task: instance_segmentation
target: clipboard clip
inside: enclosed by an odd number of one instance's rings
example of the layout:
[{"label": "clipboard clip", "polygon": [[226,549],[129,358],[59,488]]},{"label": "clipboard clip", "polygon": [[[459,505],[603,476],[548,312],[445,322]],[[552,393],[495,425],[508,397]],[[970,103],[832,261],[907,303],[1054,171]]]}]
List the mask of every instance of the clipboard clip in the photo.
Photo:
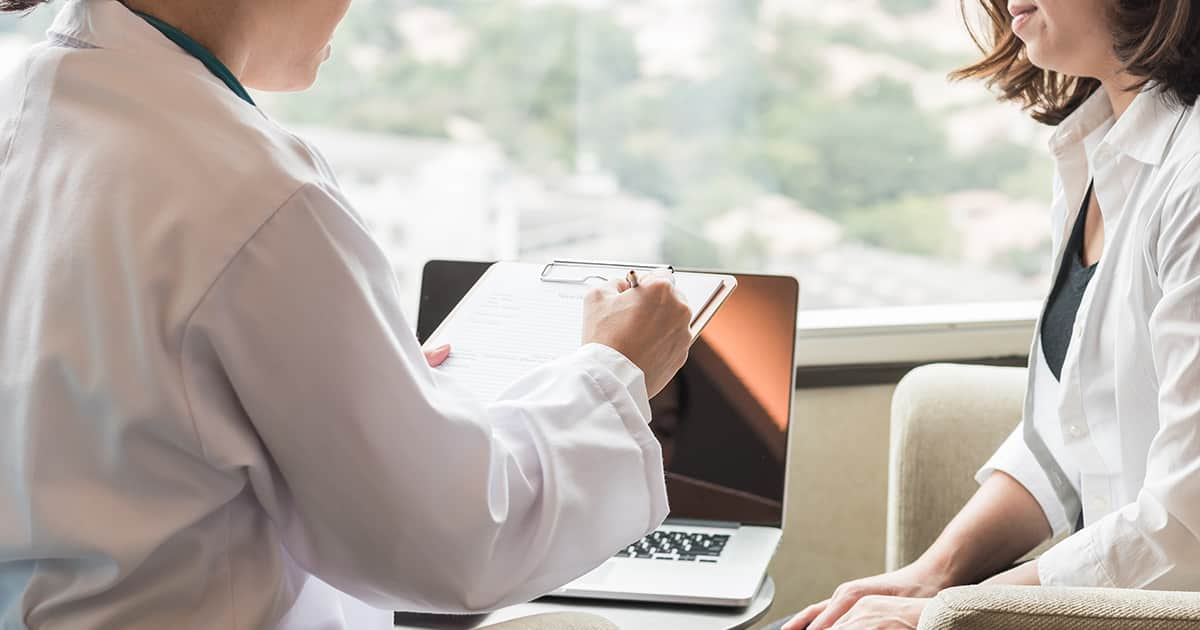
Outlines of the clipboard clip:
[{"label": "clipboard clip", "polygon": [[540,274],[540,281],[550,283],[581,285],[585,285],[594,280],[602,282],[623,278],[627,271],[634,270],[641,272],[658,272],[665,271],[673,273],[674,269],[669,265],[630,264],[607,262],[599,262],[565,259],[557,259],[544,266]]}]

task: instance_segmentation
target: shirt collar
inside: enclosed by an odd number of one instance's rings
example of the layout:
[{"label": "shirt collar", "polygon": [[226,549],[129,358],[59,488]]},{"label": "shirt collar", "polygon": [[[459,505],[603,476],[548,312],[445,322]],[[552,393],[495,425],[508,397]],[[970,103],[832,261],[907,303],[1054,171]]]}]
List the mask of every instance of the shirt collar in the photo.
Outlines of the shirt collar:
[{"label": "shirt collar", "polygon": [[1131,105],[1116,123],[1106,138],[1106,142],[1119,151],[1144,164],[1159,165],[1164,160],[1171,139],[1181,118],[1182,107],[1170,101],[1157,90],[1147,89],[1140,92]]},{"label": "shirt collar", "polygon": [[184,52],[153,27],[116,0],[68,0],[47,32],[50,37],[63,37],[80,42],[92,47],[145,55],[161,55],[165,52],[184,56]]},{"label": "shirt collar", "polygon": [[226,84],[216,76],[198,59],[186,51],[141,17],[116,0],[69,0],[63,7],[47,32],[48,38],[71,42],[73,46],[96,48],[127,53],[142,59],[149,59],[181,64],[180,68],[190,68],[195,76],[221,86],[221,90],[226,90]]},{"label": "shirt collar", "polygon": [[1078,147],[1090,136],[1102,126],[1111,121],[1113,114],[1110,101],[1102,90],[1097,90],[1066,118],[1060,123],[1050,138],[1049,145],[1051,153],[1057,156],[1061,156],[1070,150]]},{"label": "shirt collar", "polygon": [[1104,90],[1098,90],[1060,124],[1050,140],[1050,150],[1055,156],[1060,156],[1083,143],[1088,155],[1101,143],[1144,164],[1159,165],[1164,158],[1182,111],[1179,106],[1170,102],[1151,86],[1138,94],[1122,116],[1114,122],[1111,104]]},{"label": "shirt collar", "polygon": [[186,52],[198,60],[214,75],[229,87],[234,94],[251,106],[257,106],[240,81],[220,59],[208,49],[179,29],[149,14],[133,11],[137,15],[146,21]]}]

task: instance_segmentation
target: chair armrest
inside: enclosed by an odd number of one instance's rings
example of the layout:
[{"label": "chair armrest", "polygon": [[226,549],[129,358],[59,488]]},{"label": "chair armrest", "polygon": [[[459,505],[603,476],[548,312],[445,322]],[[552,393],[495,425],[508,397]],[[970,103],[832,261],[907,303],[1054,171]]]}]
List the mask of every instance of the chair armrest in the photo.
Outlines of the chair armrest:
[{"label": "chair armrest", "polygon": [[617,626],[602,617],[588,613],[548,613],[534,615],[487,626],[479,630],[620,630]]},{"label": "chair armrest", "polygon": [[916,368],[907,374],[896,387],[892,402],[887,524],[887,569],[892,570],[911,563],[927,548],[977,489],[974,474],[1020,421],[1026,381],[1026,369],[1020,368],[943,364],[933,364]]},{"label": "chair armrest", "polygon": [[1126,590],[1120,589],[1008,586],[968,586],[945,590],[931,601],[921,618],[918,630],[1181,630],[1200,628],[1200,593]]}]

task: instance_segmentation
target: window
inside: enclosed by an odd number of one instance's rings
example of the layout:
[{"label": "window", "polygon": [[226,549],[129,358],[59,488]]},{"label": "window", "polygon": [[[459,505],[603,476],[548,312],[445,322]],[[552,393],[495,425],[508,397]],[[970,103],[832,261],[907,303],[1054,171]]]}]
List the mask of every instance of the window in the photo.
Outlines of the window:
[{"label": "window", "polygon": [[[1050,167],[1045,133],[1012,106],[997,104],[981,84],[948,84],[945,73],[978,56],[963,27],[958,0],[495,0],[356,0],[315,89],[301,95],[259,95],[265,109],[314,141],[338,171],[350,199],[373,226],[401,273],[401,284],[415,306],[420,267],[427,258],[517,258],[588,257],[669,262],[682,266],[794,274],[801,279],[803,306],[812,309],[1029,299],[1047,286]],[[15,40],[14,27],[0,21],[0,50]]]}]

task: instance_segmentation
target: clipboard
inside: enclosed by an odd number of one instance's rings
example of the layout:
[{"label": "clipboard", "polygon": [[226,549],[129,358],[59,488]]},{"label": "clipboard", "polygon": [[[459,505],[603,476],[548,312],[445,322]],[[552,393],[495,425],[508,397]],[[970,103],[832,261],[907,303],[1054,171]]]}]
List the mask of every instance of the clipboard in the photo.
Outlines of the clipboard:
[{"label": "clipboard", "polygon": [[571,260],[556,260],[546,264],[503,262],[492,264],[430,336],[424,347],[430,348],[449,343],[454,349],[447,361],[434,370],[467,385],[485,400],[493,400],[525,372],[573,353],[581,346],[583,298],[591,288],[612,280],[624,278],[630,269],[640,272],[670,271],[677,291],[693,311],[689,330],[693,344],[737,285],[737,279],[731,275],[696,272],[676,272],[669,266]]},{"label": "clipboard", "polygon": [[568,259],[557,259],[544,265],[540,275],[541,282],[565,284],[588,284],[592,282],[606,282],[616,279],[622,279],[627,271],[632,270],[651,273],[658,272],[670,272],[674,280],[677,273],[682,274],[686,277],[699,276],[711,277],[720,280],[719,289],[699,306],[689,303],[692,313],[692,319],[689,325],[693,344],[720,307],[737,287],[737,278],[731,275],[703,272],[676,272],[672,265],[654,265]]}]

